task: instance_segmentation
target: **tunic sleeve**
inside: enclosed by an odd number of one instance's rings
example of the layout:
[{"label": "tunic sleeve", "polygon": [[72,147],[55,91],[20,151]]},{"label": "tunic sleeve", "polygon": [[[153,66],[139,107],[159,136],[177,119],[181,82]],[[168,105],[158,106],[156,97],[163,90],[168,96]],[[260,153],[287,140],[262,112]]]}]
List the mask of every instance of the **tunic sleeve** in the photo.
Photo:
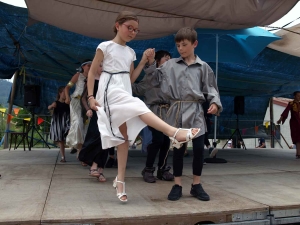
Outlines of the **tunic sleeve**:
[{"label": "tunic sleeve", "polygon": [[144,78],[138,83],[133,83],[132,86],[132,91],[134,95],[140,96],[144,96],[147,89],[146,75],[145,77],[144,75]]},{"label": "tunic sleeve", "polygon": [[285,109],[281,115],[282,119],[282,123],[283,125],[288,116],[289,112],[290,111],[292,106],[292,102],[290,102]]},{"label": "tunic sleeve", "polygon": [[147,66],[144,68],[145,76],[145,82],[149,85],[148,88],[159,87],[160,85],[160,81],[161,81],[160,77],[161,72],[161,68],[156,68],[156,63],[152,63],[154,64]]},{"label": "tunic sleeve", "polygon": [[109,42],[103,42],[99,44],[97,48],[98,49],[102,50],[104,57],[106,57],[107,51],[107,47],[109,44]]},{"label": "tunic sleeve", "polygon": [[206,70],[203,75],[201,80],[204,94],[207,94],[207,99],[210,105],[214,103],[218,106],[218,110],[216,114],[218,116],[219,116],[223,109],[222,106],[220,99],[220,97],[217,85],[215,78],[215,76],[211,68],[206,64],[203,64],[206,66]]}]

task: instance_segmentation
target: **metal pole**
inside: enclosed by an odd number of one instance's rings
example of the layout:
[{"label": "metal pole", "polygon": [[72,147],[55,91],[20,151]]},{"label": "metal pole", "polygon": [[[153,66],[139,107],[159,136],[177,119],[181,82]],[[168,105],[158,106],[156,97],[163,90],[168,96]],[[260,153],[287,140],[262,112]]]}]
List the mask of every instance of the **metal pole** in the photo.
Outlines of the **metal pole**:
[{"label": "metal pole", "polygon": [[[13,102],[15,94],[16,88],[16,83],[19,72],[20,71],[16,71],[13,76],[14,76],[11,92],[10,101],[9,100],[8,114],[11,114],[12,112]],[[6,130],[4,140],[4,149],[7,148],[8,148],[8,139],[9,135],[8,131],[10,128],[10,123],[7,123],[6,126]]]},{"label": "metal pole", "polygon": [[273,104],[273,97],[271,97],[270,100],[270,123],[271,139],[271,148],[274,148],[275,147],[274,136],[275,135],[274,132],[275,132],[274,127],[273,120],[274,122]]},{"label": "metal pole", "polygon": [[[217,82],[218,76],[218,47],[219,37],[217,33],[216,35],[216,83],[219,83]],[[217,125],[217,116],[215,116],[214,129],[214,142],[216,142]]]}]

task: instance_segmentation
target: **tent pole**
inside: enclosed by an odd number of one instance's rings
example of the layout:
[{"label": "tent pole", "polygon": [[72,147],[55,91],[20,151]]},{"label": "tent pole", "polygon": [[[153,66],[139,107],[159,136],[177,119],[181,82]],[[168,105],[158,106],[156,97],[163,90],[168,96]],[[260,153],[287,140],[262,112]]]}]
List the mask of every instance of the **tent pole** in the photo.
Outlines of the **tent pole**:
[{"label": "tent pole", "polygon": [[275,134],[274,132],[273,134],[273,130],[275,132],[274,126],[273,121],[274,123],[274,118],[273,103],[273,97],[271,97],[270,100],[270,122],[271,138],[271,148],[274,148],[275,146],[274,138]]},{"label": "tent pole", "polygon": [[[219,37],[217,33],[216,36],[216,83],[218,83],[217,79],[218,81],[218,47]],[[214,141],[216,144],[216,140],[217,126],[217,116],[215,116],[214,127]]]},{"label": "tent pole", "polygon": [[[18,70],[14,73],[13,77],[14,76],[11,92],[9,104],[8,110],[8,114],[11,114],[12,113],[13,101],[15,95],[16,87],[16,83],[19,72]],[[7,148],[8,148],[8,138],[9,134],[8,131],[10,128],[10,122],[6,124],[6,130],[4,140],[4,149]]]}]

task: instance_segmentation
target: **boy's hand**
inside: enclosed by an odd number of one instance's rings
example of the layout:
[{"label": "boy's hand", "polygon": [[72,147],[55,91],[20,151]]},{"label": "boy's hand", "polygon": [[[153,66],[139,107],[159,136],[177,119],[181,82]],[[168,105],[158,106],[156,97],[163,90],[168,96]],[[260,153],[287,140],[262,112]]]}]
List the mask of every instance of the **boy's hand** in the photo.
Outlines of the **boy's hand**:
[{"label": "boy's hand", "polygon": [[216,114],[218,110],[218,106],[214,103],[212,103],[209,108],[207,112],[209,114]]}]

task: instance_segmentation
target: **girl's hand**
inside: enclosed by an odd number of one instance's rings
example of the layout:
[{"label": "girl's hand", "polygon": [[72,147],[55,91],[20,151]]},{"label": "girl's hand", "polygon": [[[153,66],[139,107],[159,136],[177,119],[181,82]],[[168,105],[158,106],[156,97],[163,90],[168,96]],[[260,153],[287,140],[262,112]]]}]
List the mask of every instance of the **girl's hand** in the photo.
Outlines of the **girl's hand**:
[{"label": "girl's hand", "polygon": [[218,110],[218,106],[214,103],[212,103],[209,108],[207,112],[209,114],[216,114]]},{"label": "girl's hand", "polygon": [[153,47],[152,49],[150,48],[148,49],[144,52],[147,57],[149,64],[152,64],[155,60],[155,50]]},{"label": "girl's hand", "polygon": [[89,109],[88,111],[87,109],[86,116],[88,116],[90,119],[92,117],[93,113],[91,109]]},{"label": "girl's hand", "polygon": [[144,53],[146,52],[145,50],[143,54],[140,62],[144,65],[148,62],[148,59],[146,54]]},{"label": "girl's hand", "polygon": [[100,106],[100,105],[94,98],[90,98],[88,101],[90,108],[96,111],[97,111],[97,106],[101,107]]}]

